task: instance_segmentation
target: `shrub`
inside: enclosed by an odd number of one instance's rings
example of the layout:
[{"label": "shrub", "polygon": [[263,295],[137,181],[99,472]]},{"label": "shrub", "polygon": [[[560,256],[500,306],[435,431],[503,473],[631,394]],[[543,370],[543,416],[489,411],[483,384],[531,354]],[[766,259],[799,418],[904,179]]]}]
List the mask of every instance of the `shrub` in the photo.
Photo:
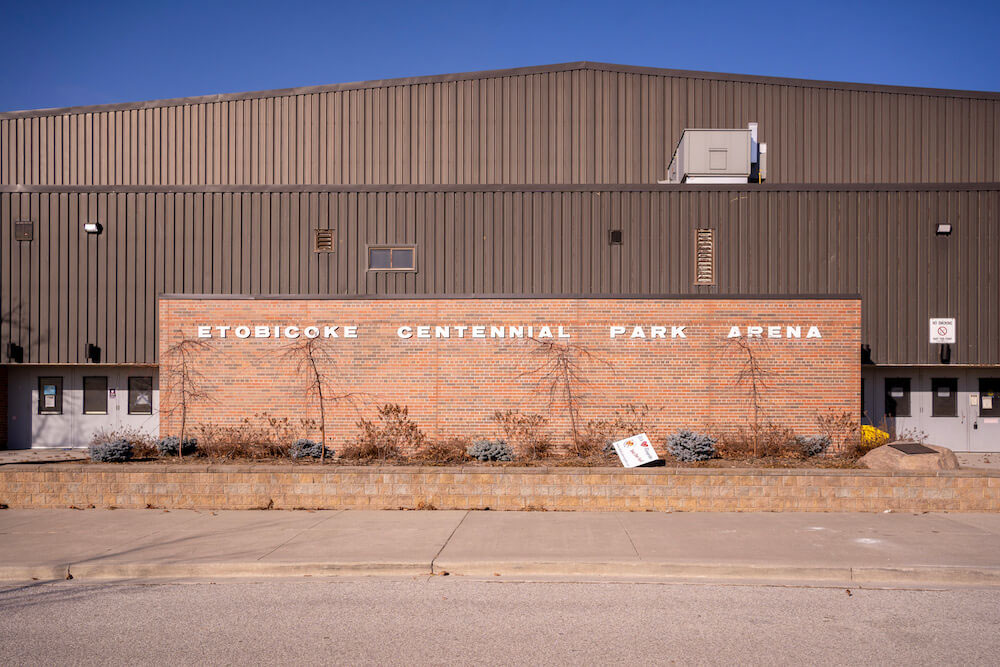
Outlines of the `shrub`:
[{"label": "shrub", "polygon": [[836,443],[848,457],[857,457],[867,452],[864,429],[869,427],[862,427],[854,413],[846,411],[842,412],[829,411],[817,415],[816,422],[820,433],[830,438],[831,443]]},{"label": "shrub", "polygon": [[873,426],[865,425],[861,427],[861,449],[863,453],[887,443],[890,438],[890,434]]},{"label": "shrub", "polygon": [[[323,455],[324,448],[321,444],[309,439],[297,439],[291,446],[289,451],[293,459],[308,458],[321,458]],[[334,450],[330,448],[325,448],[326,457],[332,457],[334,454]]]},{"label": "shrub", "polygon": [[727,459],[745,459],[775,457],[788,457],[797,458],[802,456],[802,450],[798,443],[796,436],[792,430],[769,422],[765,425],[758,425],[750,428],[738,427],[735,432],[728,432],[719,437],[716,443],[717,455]]},{"label": "shrub", "polygon": [[116,439],[116,440],[100,443],[90,445],[89,450],[90,457],[93,461],[100,462],[125,462],[133,459],[133,445],[124,439]]},{"label": "shrub", "polygon": [[649,409],[647,404],[622,404],[615,411],[613,420],[589,420],[575,449],[578,456],[588,456],[598,454],[615,455],[613,442],[642,433],[648,433],[647,418]]},{"label": "shrub", "polygon": [[492,421],[498,424],[507,441],[511,441],[524,459],[533,460],[543,458],[548,454],[551,447],[551,442],[544,430],[548,423],[548,419],[541,415],[535,414],[523,414],[516,410],[495,411]]},{"label": "shrub", "polygon": [[807,458],[817,456],[827,450],[831,443],[830,437],[825,435],[819,436],[796,436],[795,441],[802,455]]},{"label": "shrub", "polygon": [[421,449],[414,455],[413,459],[420,462],[435,463],[459,463],[468,461],[469,457],[467,451],[470,446],[469,439],[458,437],[441,440],[436,440],[429,443]]},{"label": "shrub", "polygon": [[514,452],[504,439],[491,441],[487,440],[477,441],[470,446],[467,451],[469,456],[480,461],[514,461]]},{"label": "shrub", "polygon": [[[207,457],[228,460],[262,460],[286,458],[290,456],[290,443],[296,438],[295,429],[286,418],[277,418],[265,413],[258,413],[252,418],[245,418],[236,426],[197,425],[193,430],[198,439],[198,453]],[[302,432],[312,432],[314,428],[314,420],[300,420]]]},{"label": "shrub", "polygon": [[132,454],[133,458],[151,458],[157,456],[156,440],[151,434],[139,428],[130,426],[122,426],[114,429],[101,428],[91,437],[90,445],[100,445],[119,440],[123,440],[131,444],[133,449]]},{"label": "shrub", "polygon": [[[161,456],[177,456],[180,445],[180,439],[175,436],[168,436],[161,439],[157,444],[157,450]],[[189,455],[194,453],[197,449],[198,438],[185,438],[182,450],[184,455]]]},{"label": "shrub", "polygon": [[342,457],[357,460],[385,460],[401,458],[405,451],[419,451],[425,440],[425,435],[419,427],[409,416],[407,407],[394,404],[388,404],[378,408],[378,421],[362,419],[357,423],[361,431],[353,444],[344,449]]},{"label": "shrub", "polygon": [[682,430],[668,437],[666,444],[668,451],[679,461],[685,462],[702,461],[716,457],[716,439],[708,435],[700,434],[687,430]]}]

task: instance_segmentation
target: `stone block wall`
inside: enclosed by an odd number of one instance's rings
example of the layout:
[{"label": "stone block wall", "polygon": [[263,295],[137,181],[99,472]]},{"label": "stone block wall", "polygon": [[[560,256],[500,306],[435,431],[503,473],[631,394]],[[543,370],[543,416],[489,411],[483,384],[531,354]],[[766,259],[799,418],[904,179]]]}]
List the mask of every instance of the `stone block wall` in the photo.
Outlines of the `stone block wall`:
[{"label": "stone block wall", "polygon": [[573,468],[439,467],[354,467],[307,465],[280,465],[46,464],[0,466],[0,502],[14,508],[117,507],[121,508],[284,509],[422,509],[638,511],[908,511],[1000,511],[1000,473],[993,471],[950,471],[933,474],[890,473],[862,470],[754,470]]}]

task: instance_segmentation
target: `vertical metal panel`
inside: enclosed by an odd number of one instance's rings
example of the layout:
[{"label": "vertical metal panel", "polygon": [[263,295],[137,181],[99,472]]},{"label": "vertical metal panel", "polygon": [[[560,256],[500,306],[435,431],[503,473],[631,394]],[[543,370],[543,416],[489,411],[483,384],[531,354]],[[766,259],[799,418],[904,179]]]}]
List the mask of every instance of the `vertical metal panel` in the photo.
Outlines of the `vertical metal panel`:
[{"label": "vertical metal panel", "polygon": [[1000,181],[1000,100],[908,91],[827,88],[795,82],[706,80],[692,75],[581,69],[396,85],[373,84],[371,88],[285,94],[255,99],[230,99],[159,107],[114,109],[0,118],[0,184],[78,185],[99,184],[272,184],[651,183],[662,176],[683,127],[743,127],[749,121],[760,122],[760,139],[769,143],[769,180],[786,183],[987,182]]},{"label": "vertical metal panel", "polygon": [[[1000,276],[996,270],[1000,249],[1000,193],[997,189],[924,191],[754,191],[745,189],[728,191],[565,192],[437,191],[266,193],[0,193],[0,343],[22,345],[29,363],[83,363],[86,343],[99,344],[107,362],[147,363],[156,361],[156,295],[160,293],[368,295],[389,294],[809,294],[862,293],[864,339],[877,363],[888,364],[938,363],[937,348],[926,342],[927,320],[932,317],[957,317],[960,335],[950,360],[956,364],[1000,364]],[[417,273],[381,274],[365,270],[368,243],[416,243],[419,252]],[[716,229],[716,285],[694,286],[693,233],[700,226]],[[337,247],[334,253],[313,253],[309,238],[318,225],[336,228]],[[29,218],[36,224],[34,241],[13,242],[13,222]],[[106,230],[100,235],[84,234],[81,223],[101,220]],[[946,220],[954,225],[951,236],[935,236],[935,224]],[[609,246],[608,230],[623,229],[624,245]]]}]

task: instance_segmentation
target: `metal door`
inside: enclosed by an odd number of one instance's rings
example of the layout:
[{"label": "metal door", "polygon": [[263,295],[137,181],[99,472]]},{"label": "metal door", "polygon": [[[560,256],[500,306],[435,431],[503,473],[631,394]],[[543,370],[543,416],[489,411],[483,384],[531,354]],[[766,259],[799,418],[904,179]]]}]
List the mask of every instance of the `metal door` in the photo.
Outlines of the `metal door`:
[{"label": "metal door", "polygon": [[917,428],[925,437],[926,442],[947,447],[955,451],[969,451],[968,425],[969,407],[967,397],[966,372],[951,367],[922,371],[918,379],[919,387],[915,393],[918,403],[919,418]]},{"label": "metal door", "polygon": [[1000,375],[991,375],[980,372],[970,374],[970,380],[973,384],[967,403],[971,412],[969,430],[970,450],[978,452],[1000,452]]}]

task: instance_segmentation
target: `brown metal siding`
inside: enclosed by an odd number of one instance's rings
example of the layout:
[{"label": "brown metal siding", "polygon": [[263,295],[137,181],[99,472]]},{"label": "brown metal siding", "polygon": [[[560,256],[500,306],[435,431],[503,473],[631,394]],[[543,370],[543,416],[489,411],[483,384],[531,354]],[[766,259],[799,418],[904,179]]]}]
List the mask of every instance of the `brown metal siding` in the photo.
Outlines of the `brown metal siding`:
[{"label": "brown metal siding", "polygon": [[748,121],[760,122],[760,139],[768,143],[769,176],[772,183],[1000,182],[1000,98],[990,94],[882,90],[868,86],[823,86],[807,82],[677,73],[661,74],[593,68],[546,71],[384,85],[192,102],[174,101],[161,106],[123,105],[119,108],[51,114],[0,114],[0,184],[81,185],[441,184],[652,183],[663,176],[674,146],[685,127],[745,127]]},{"label": "brown metal siding", "polygon": [[[428,190],[311,192],[0,193],[1,342],[23,344],[27,363],[84,363],[86,342],[101,346],[105,362],[156,362],[156,295],[161,293],[367,296],[380,295],[511,294],[535,295],[862,294],[864,338],[878,364],[937,363],[936,348],[925,342],[928,317],[958,317],[959,341],[950,360],[957,364],[1000,364],[1000,187],[941,189],[762,191],[745,187],[699,191],[671,189],[575,191]],[[366,272],[365,248],[374,243],[417,244],[417,273]],[[716,286],[694,286],[693,233],[699,226],[716,229]],[[336,252],[313,253],[311,229],[335,228]],[[23,219],[36,222],[34,242],[13,242],[12,222]],[[81,225],[87,219],[103,221],[105,229],[99,237],[83,234]],[[955,227],[951,237],[935,237],[934,224],[949,220]],[[609,246],[608,230],[623,229],[624,244]]]}]

